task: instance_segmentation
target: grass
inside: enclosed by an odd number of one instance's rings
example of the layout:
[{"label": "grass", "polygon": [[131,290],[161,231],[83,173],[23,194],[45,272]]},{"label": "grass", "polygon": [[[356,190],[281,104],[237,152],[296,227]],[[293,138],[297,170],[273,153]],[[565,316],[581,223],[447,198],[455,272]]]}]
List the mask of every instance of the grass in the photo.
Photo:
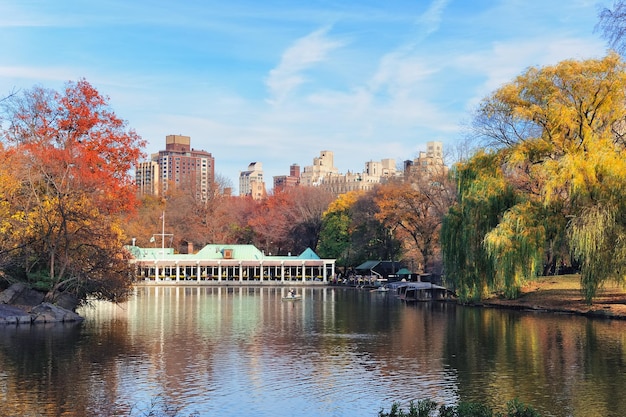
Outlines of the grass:
[{"label": "grass", "polygon": [[580,314],[606,316],[626,319],[626,288],[615,283],[608,283],[602,287],[591,305],[586,303],[582,294],[579,275],[560,275],[543,277],[526,285],[522,290],[521,296],[514,300],[507,300],[494,296],[485,301],[486,305],[575,313]]}]

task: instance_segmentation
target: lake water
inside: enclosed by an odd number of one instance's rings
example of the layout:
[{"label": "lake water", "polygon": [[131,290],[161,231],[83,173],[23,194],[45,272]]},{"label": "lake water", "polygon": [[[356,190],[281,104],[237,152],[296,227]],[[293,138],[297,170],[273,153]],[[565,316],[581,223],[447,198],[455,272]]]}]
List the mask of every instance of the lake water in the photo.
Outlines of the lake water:
[{"label": "lake water", "polygon": [[376,416],[381,409],[388,411],[395,400],[406,406],[411,400],[430,399],[447,406],[462,401],[484,401],[496,409],[516,397],[548,416],[626,416],[626,321],[595,320],[574,316],[463,307],[447,303],[405,304],[389,294],[333,287],[297,289],[304,295],[302,301],[282,301],[286,288],[141,287],[129,301],[121,305],[101,303],[80,311],[87,321],[77,325],[0,326],[0,416],[147,416],[149,412],[182,416]]}]

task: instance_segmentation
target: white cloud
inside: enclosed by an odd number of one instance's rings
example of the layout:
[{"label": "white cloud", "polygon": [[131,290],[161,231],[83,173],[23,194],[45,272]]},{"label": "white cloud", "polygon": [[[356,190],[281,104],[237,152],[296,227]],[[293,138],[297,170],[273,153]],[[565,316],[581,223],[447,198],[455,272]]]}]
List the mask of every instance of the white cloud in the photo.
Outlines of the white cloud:
[{"label": "white cloud", "polygon": [[294,90],[299,86],[306,81],[302,72],[316,64],[325,60],[330,52],[342,46],[343,42],[331,39],[327,35],[330,28],[326,27],[318,30],[298,40],[283,53],[281,60],[277,67],[271,70],[266,81],[269,90],[270,102],[280,103]]},{"label": "white cloud", "polygon": [[601,42],[589,39],[561,38],[546,39],[542,37],[533,39],[513,40],[505,42],[501,41],[492,43],[491,48],[472,54],[464,55],[457,59],[455,65],[458,70],[463,70],[472,74],[481,74],[484,79],[482,83],[476,85],[475,92],[476,96],[467,102],[473,106],[481,99],[505,84],[511,82],[519,75],[532,66],[539,66],[554,65],[563,60],[570,59],[585,59],[601,57],[605,51]]},{"label": "white cloud", "polygon": [[443,13],[445,8],[450,0],[434,0],[430,5],[427,11],[423,14],[417,19],[417,23],[419,26],[424,28],[424,33],[428,35],[437,31],[441,22]]},{"label": "white cloud", "polygon": [[68,75],[77,71],[74,69],[55,67],[37,67],[15,66],[0,66],[0,78],[49,81],[69,81]]}]

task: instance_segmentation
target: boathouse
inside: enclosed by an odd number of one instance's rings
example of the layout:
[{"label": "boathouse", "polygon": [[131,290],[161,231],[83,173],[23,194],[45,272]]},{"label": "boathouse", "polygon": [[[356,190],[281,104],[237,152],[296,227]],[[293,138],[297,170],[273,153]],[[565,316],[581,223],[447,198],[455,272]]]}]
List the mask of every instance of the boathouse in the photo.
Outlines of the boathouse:
[{"label": "boathouse", "polygon": [[211,284],[228,283],[253,284],[328,283],[329,278],[335,276],[335,259],[322,259],[312,250],[308,248],[298,256],[268,256],[253,245],[245,245],[209,244],[195,254],[176,254],[172,248],[144,248],[133,246],[126,247],[132,256],[131,262],[136,266],[136,275],[138,280],[159,283],[202,283]]}]

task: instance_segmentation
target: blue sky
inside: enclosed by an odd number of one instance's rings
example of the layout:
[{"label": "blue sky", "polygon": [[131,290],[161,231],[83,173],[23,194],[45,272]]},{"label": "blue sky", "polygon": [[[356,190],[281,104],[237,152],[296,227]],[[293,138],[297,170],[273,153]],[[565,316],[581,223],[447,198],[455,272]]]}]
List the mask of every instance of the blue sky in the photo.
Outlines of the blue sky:
[{"label": "blue sky", "polygon": [[4,0],[0,1],[0,96],[37,85],[59,90],[67,80],[86,79],[108,98],[114,111],[149,142],[147,154],[164,148],[166,134],[191,135],[192,147],[212,152],[216,160],[216,172],[230,181],[237,191],[239,174],[252,162],[262,162],[269,189],[273,175],[288,174],[291,163],[306,167],[323,150],[333,150],[338,171],[362,172],[365,161],[395,158],[397,163],[413,158],[432,140],[440,140],[452,155],[463,138],[463,127],[470,120],[473,107],[484,97],[531,66],[551,65],[565,59],[599,58],[606,54],[606,43],[595,30],[599,7],[611,7],[612,1],[562,0],[390,0],[384,1],[312,0],[306,1],[266,0],[194,1],[137,0]]}]

